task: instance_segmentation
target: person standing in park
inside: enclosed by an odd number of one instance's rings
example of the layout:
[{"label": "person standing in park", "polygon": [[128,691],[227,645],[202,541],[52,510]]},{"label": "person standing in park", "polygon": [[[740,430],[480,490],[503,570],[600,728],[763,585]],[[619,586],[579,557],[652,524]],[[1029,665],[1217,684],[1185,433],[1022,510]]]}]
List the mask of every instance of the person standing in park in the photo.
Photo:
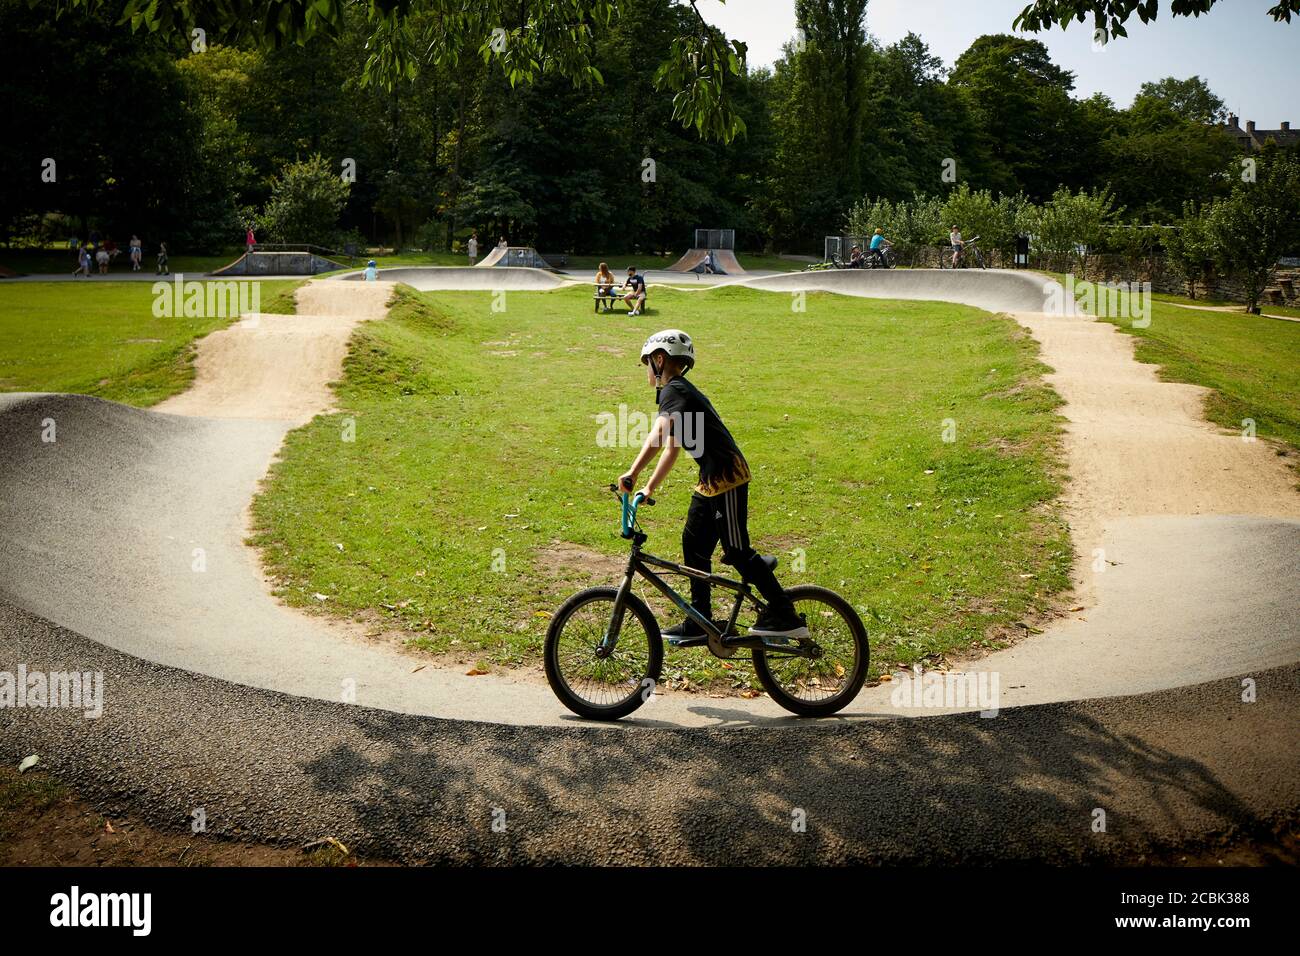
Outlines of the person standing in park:
[{"label": "person standing in park", "polygon": [[467,245],[468,258],[470,267],[474,265],[478,254],[478,243],[477,232],[473,231],[469,239]]},{"label": "person standing in park", "polygon": [[141,271],[142,249],[142,243],[138,236],[133,234],[129,244],[129,258],[131,263],[132,271],[137,272]]},{"label": "person standing in park", "polygon": [[157,260],[157,275],[166,275],[170,274],[169,269],[167,247],[165,242],[160,242]]},{"label": "person standing in park", "polygon": [[256,244],[256,239],[252,225],[249,225],[246,231],[246,253],[251,253],[254,251]]},{"label": "person standing in park", "polygon": [[91,274],[91,257],[89,244],[85,244],[80,246],[78,250],[78,268],[74,271],[73,276],[82,275],[89,278]]},{"label": "person standing in park", "polygon": [[957,268],[960,257],[964,248],[964,244],[961,233],[957,225],[953,225],[950,231],[950,235],[949,239],[952,250],[952,265],[954,269]]},{"label": "person standing in park", "polygon": [[108,274],[108,270],[111,257],[109,252],[105,246],[101,245],[95,256],[99,274],[104,275]]}]

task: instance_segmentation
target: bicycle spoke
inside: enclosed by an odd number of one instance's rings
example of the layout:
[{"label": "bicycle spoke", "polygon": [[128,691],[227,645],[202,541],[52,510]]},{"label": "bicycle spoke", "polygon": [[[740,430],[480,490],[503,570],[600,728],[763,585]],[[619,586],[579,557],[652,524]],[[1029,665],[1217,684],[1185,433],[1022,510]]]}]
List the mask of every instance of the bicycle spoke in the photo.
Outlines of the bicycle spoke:
[{"label": "bicycle spoke", "polygon": [[816,702],[833,697],[840,693],[852,678],[857,664],[858,647],[851,626],[838,612],[816,599],[796,600],[796,611],[806,617],[811,639],[823,652],[816,658],[768,655],[768,668],[774,679],[791,695],[805,701]]},{"label": "bicycle spoke", "polygon": [[590,704],[603,707],[615,705],[642,691],[642,683],[649,670],[649,638],[641,624],[634,615],[625,615],[614,652],[603,658],[597,653],[612,617],[613,603],[606,600],[595,600],[575,610],[565,623],[556,651],[556,658],[562,678],[572,692]]}]

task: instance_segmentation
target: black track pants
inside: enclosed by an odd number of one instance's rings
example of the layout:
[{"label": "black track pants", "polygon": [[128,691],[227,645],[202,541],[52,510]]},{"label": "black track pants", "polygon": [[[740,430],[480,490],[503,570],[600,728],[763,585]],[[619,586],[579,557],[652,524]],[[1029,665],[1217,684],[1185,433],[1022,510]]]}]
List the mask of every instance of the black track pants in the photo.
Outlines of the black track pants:
[{"label": "black track pants", "polygon": [[[712,553],[721,542],[724,562],[736,568],[744,581],[756,587],[767,603],[775,610],[789,610],[792,604],[774,575],[751,546],[747,528],[748,483],[715,496],[705,496],[695,492],[691,500],[682,537],[684,563],[689,567],[712,572]],[[711,587],[707,582],[691,578],[692,605],[706,617],[711,617]]]}]

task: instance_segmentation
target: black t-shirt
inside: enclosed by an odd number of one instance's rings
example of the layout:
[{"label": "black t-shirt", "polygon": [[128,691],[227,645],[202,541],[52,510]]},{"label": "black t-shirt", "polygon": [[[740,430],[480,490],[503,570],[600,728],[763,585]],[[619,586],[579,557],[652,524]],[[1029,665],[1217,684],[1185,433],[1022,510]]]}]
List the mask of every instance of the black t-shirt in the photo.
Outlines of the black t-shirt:
[{"label": "black t-shirt", "polygon": [[659,416],[670,418],[671,432],[686,452],[696,459],[700,472],[696,492],[706,496],[714,496],[749,482],[751,475],[746,460],[709,400],[691,382],[679,376],[663,387],[659,397]]},{"label": "black t-shirt", "polygon": [[624,285],[631,285],[633,291],[638,292],[642,291],[645,286],[645,279],[639,274],[629,276]]}]

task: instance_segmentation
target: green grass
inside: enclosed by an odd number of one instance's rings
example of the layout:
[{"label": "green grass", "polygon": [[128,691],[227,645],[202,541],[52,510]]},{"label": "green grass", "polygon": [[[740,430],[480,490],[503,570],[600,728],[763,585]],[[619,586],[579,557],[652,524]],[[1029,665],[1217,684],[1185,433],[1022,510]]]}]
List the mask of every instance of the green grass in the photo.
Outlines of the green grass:
[{"label": "green grass", "polygon": [[[1195,299],[1179,296],[1156,293],[1152,297],[1158,301],[1198,306],[1210,306],[1220,308],[1229,308],[1238,313],[1246,314],[1244,305],[1239,302],[1201,298]],[[1285,316],[1292,318],[1300,318],[1300,308],[1261,303],[1260,308],[1261,313]]]},{"label": "green grass", "polygon": [[1240,433],[1245,419],[1254,420],[1257,437],[1280,440],[1300,450],[1300,324],[1241,312],[1221,312],[1179,308],[1179,304],[1196,305],[1215,304],[1171,295],[1152,295],[1150,327],[1134,328],[1130,318],[1105,318],[1138,340],[1135,352],[1138,361],[1158,365],[1161,380],[1200,385],[1213,390],[1206,400],[1205,415],[1210,421]]},{"label": "green grass", "polygon": [[[749,522],[756,547],[782,556],[781,580],[818,582],[843,592],[860,608],[873,635],[875,668],[996,640],[996,627],[1025,619],[1068,583],[1071,549],[1054,504],[1061,475],[1055,395],[1041,383],[1034,342],[1011,320],[962,306],[808,295],[806,314],[792,314],[790,297],[736,288],[698,294],[659,290],[651,316],[641,322],[592,314],[586,289],[509,294],[505,313],[493,312],[489,293],[400,293],[387,319],[358,328],[338,391],[340,410],[293,432],[254,507],[255,537],[288,602],[358,616],[401,631],[414,647],[498,663],[537,662],[549,614],[580,585],[612,582],[626,545],[617,536],[617,504],[604,488],[630,461],[636,449],[598,444],[596,415],[627,409],[653,414],[653,397],[636,358],[646,333],[665,324],[686,326],[694,335],[702,357],[693,379],[710,395],[754,468]],[[695,469],[685,455],[646,519],[651,551],[675,557]],[[697,681],[731,676],[709,654],[670,652],[667,677]],[[956,442],[942,441],[943,420],[956,420]],[[355,441],[343,441],[346,419],[355,419]]]},{"label": "green grass", "polygon": [[1183,309],[1169,302],[1153,300],[1150,327],[1136,330],[1128,320],[1109,320],[1139,339],[1135,357],[1140,361],[1159,365],[1161,379],[1202,385],[1214,390],[1205,403],[1206,418],[1226,428],[1241,431],[1244,419],[1253,419],[1258,437],[1278,439],[1300,449],[1300,324],[1247,314],[1209,312]]},{"label": "green grass", "polygon": [[[193,343],[199,338],[234,321],[225,317],[154,317],[152,283],[143,282],[90,282],[29,282],[0,285],[0,391],[47,391],[84,393],[144,408],[184,390],[193,379]],[[260,293],[262,311],[293,312],[293,293],[300,281],[262,281]]]}]

